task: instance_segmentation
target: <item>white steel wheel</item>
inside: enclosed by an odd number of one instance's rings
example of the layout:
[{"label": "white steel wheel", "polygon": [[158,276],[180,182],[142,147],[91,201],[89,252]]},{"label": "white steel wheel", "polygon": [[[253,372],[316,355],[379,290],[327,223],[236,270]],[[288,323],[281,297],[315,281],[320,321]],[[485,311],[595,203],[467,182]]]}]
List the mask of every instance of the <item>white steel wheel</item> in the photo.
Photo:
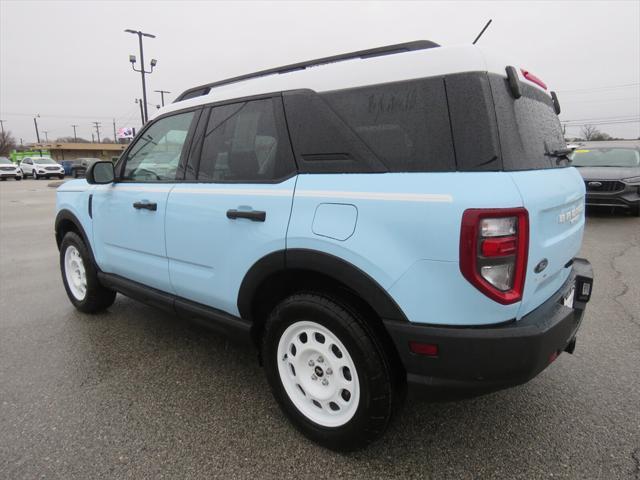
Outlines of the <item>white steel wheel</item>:
[{"label": "white steel wheel", "polygon": [[76,300],[81,301],[84,299],[87,293],[87,278],[84,263],[79,251],[75,246],[69,245],[65,251],[64,260],[64,272],[69,289]]},{"label": "white steel wheel", "polygon": [[305,417],[319,425],[326,427],[339,427],[347,423],[355,415],[360,399],[360,385],[356,368],[353,359],[344,345],[335,334],[325,327],[317,323],[309,321],[300,321],[292,324],[281,335],[278,345],[278,371],[281,382],[290,400]]}]

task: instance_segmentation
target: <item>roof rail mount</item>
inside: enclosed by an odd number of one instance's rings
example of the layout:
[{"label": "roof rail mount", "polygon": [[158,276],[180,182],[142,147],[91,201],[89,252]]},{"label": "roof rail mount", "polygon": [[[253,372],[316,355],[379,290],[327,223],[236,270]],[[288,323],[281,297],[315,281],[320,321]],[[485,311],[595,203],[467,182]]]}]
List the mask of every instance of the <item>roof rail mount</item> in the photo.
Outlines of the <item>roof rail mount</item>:
[{"label": "roof rail mount", "polygon": [[434,42],[427,40],[418,40],[416,41],[390,45],[326,57],[316,59],[287,65],[238,76],[203,85],[186,90],[175,99],[173,103],[208,94],[213,88],[246,80],[270,75],[281,74],[327,64],[358,58],[363,59],[381,56],[390,55],[411,51],[429,49],[441,46]]}]

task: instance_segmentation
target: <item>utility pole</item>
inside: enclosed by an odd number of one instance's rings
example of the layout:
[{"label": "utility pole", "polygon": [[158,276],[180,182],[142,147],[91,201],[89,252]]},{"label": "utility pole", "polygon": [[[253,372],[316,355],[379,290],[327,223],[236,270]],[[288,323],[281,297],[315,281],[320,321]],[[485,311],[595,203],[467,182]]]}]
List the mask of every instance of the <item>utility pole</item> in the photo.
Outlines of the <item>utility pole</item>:
[{"label": "utility pole", "polygon": [[34,118],[35,132],[36,130],[37,143],[40,143],[40,138],[38,129],[37,118],[38,117],[41,115],[37,114]]},{"label": "utility pole", "polygon": [[115,117],[113,120],[113,139],[114,143],[118,143],[118,141],[116,131],[116,126]]},{"label": "utility pole", "polygon": [[74,133],[74,142],[78,143],[77,142],[76,127],[77,129],[78,125],[71,125],[73,129]]},{"label": "utility pole", "polygon": [[43,132],[45,136],[45,142],[48,142],[48,131],[43,131]]},{"label": "utility pole", "polygon": [[155,90],[153,91],[161,94],[161,104],[163,108],[165,105],[164,96],[165,92],[167,94],[172,93],[169,91],[159,90]]},{"label": "utility pole", "polygon": [[95,143],[95,136],[93,132],[91,133],[92,137],[92,143]]},{"label": "utility pole", "polygon": [[144,118],[143,108],[142,103],[142,99],[136,99],[135,102],[139,104],[141,117],[141,126],[144,126],[145,121]]},{"label": "utility pole", "polygon": [[158,60],[152,59],[150,62],[151,69],[147,72],[145,68],[143,46],[143,42],[142,37],[156,38],[155,35],[131,29],[126,29],[125,32],[138,35],[140,55],[141,67],[139,70],[135,68],[136,57],[130,54],[129,59],[133,70],[141,73],[144,108],[144,117],[143,126],[148,120],[147,102],[146,87],[145,74],[151,74]]},{"label": "utility pole", "polygon": [[3,125],[6,120],[0,120],[0,127],[2,135],[4,136],[5,131],[4,130],[4,125]]},{"label": "utility pole", "polygon": [[95,126],[97,134],[97,138],[99,144],[100,142],[100,126],[101,122],[93,121],[95,122],[92,122]]}]

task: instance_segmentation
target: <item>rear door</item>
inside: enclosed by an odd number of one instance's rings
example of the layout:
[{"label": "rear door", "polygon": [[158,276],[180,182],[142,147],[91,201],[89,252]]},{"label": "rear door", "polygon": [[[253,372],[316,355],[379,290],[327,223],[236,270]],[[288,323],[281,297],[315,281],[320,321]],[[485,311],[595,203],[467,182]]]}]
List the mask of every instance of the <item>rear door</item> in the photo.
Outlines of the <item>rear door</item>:
[{"label": "rear door", "polygon": [[504,170],[509,172],[522,197],[522,201],[529,214],[530,231],[527,273],[519,317],[527,314],[546,300],[563,285],[571,270],[571,261],[580,251],[584,227],[584,183],[577,169],[569,166],[568,160],[557,153],[566,148],[559,120],[554,110],[551,99],[547,93],[521,79],[522,97],[514,100],[503,77],[490,75],[491,88],[496,106],[496,112]]},{"label": "rear door", "polygon": [[93,215],[93,231],[96,259],[102,270],[166,292],[172,292],[169,274],[165,240],[165,215],[169,193],[175,185],[179,164],[187,149],[190,129],[200,111],[194,110],[170,115],[157,119],[140,134],[129,150],[120,171],[118,180],[112,184],[96,187],[93,191],[92,211]]},{"label": "rear door", "polygon": [[240,102],[214,106],[204,112],[195,135],[185,174],[185,180],[169,193],[166,218],[166,237],[170,276],[176,294],[187,299],[237,315],[237,295],[244,276],[254,263],[271,252],[284,250],[286,235],[296,181],[294,161],[285,125],[281,97],[277,95]]}]

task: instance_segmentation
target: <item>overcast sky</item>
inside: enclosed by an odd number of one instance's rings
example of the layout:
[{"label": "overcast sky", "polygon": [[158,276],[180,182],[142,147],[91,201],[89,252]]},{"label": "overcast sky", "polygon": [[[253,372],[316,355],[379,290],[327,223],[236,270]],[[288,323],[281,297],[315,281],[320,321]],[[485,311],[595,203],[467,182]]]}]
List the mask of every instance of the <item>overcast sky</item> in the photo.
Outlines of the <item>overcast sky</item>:
[{"label": "overcast sky", "polygon": [[[122,32],[128,27],[156,34],[157,39],[145,39],[145,59],[158,58],[158,66],[148,78],[150,113],[161,100],[153,90],[170,90],[170,102],[183,90],[196,85],[252,71],[313,58],[418,39],[429,39],[444,45],[470,43],[488,19],[494,20],[479,44],[506,53],[558,91],[563,111],[560,119],[577,123],[591,122],[611,135],[632,138],[640,137],[640,1],[602,2],[360,2],[166,2],[22,1],[0,0],[0,116],[6,129],[25,142],[35,141],[33,116],[38,113],[42,141],[47,130],[49,139],[73,135],[72,124],[78,124],[78,135],[90,139],[94,120],[102,123],[102,135],[113,137],[112,119],[120,126],[140,126],[140,115],[134,99],[141,96],[140,75],[131,71],[128,54],[139,56],[136,36]],[[568,127],[567,135],[579,134],[579,127]]]}]

